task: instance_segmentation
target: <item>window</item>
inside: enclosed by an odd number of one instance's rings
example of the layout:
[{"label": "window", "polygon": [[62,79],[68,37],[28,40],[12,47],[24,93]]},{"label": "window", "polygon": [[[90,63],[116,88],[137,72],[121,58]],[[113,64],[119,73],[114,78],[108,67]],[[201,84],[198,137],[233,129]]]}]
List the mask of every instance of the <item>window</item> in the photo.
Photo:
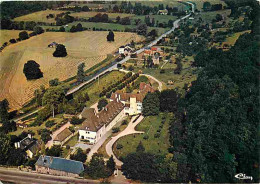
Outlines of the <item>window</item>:
[{"label": "window", "polygon": [[84,136],[81,136],[81,139],[84,139]]}]

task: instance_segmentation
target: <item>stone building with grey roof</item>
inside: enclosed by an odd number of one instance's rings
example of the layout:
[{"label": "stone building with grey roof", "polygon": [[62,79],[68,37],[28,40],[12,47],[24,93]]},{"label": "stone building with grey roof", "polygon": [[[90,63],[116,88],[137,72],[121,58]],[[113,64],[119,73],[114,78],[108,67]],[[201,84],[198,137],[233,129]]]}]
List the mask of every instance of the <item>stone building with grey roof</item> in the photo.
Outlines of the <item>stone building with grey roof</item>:
[{"label": "stone building with grey roof", "polygon": [[35,165],[36,169],[36,172],[44,174],[48,174],[62,176],[77,177],[84,171],[84,167],[82,162],[71,160],[63,159],[65,158],[56,157],[41,155],[37,161]]}]

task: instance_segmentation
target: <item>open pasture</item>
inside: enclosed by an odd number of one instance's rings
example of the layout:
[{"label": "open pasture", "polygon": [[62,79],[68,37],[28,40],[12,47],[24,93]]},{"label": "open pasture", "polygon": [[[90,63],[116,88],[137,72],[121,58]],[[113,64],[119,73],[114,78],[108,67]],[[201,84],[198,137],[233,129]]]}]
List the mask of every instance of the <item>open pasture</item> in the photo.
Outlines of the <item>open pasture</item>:
[{"label": "open pasture", "polygon": [[[0,64],[0,80],[2,81],[0,84],[0,100],[7,98],[12,109],[17,109],[30,100],[33,96],[34,91],[42,85],[48,86],[48,81],[57,77],[61,81],[76,75],[78,64],[84,62],[86,66],[85,70],[97,64],[106,58],[107,54],[115,52],[120,46],[132,42],[130,40],[139,41],[143,38],[133,33],[115,33],[115,42],[107,42],[106,37],[108,33],[107,31],[98,32],[84,31],[85,32],[71,33],[65,33],[49,32],[36,36],[24,41],[8,46],[0,55],[1,59]],[[29,60],[35,60],[40,66],[40,68],[43,73],[43,78],[35,80],[27,81],[23,73],[23,65]],[[52,54],[56,48],[49,48],[48,45],[54,41],[65,45],[67,50],[68,56],[64,58],[56,58],[52,56]]]},{"label": "open pasture", "polygon": [[119,16],[121,18],[134,16],[134,14],[119,13],[115,13],[99,12],[92,11],[88,12],[79,12],[71,13],[70,15],[74,17],[80,18],[84,18],[86,19],[92,17],[93,17],[99,13],[103,14],[107,14],[110,19],[115,19]]},{"label": "open pasture", "polygon": [[[17,39],[19,37],[19,33],[23,30],[0,30],[0,44],[2,47],[3,43],[8,42],[9,44],[9,40],[12,39]],[[29,33],[32,31],[26,31]]]},{"label": "open pasture", "polygon": [[31,21],[40,22],[53,23],[57,22],[55,20],[55,18],[51,18],[47,19],[46,15],[53,14],[54,16],[54,17],[58,14],[63,13],[61,12],[65,12],[67,11],[53,10],[43,10],[45,11],[40,11],[29,14],[23,16],[17,17],[13,20],[18,21]]}]

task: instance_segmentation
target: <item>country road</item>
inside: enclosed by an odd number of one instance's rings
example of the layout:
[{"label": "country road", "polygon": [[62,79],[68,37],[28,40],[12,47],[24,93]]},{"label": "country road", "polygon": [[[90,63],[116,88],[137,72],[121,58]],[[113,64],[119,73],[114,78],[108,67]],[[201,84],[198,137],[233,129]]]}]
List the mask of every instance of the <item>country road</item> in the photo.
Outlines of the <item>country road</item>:
[{"label": "country road", "polygon": [[[67,92],[66,96],[70,95],[74,93],[89,83],[101,76],[105,73],[111,71],[116,68],[117,68],[117,64],[122,64],[129,60],[130,58],[130,56],[126,56],[125,58],[112,66],[103,71],[104,72],[99,73],[90,79],[82,83],[76,87],[72,89]],[[157,44],[158,41],[165,37],[169,34],[173,32],[179,25],[178,25],[181,20],[185,19],[191,15],[192,14],[189,14],[185,16],[175,21],[174,21],[172,29],[166,32],[156,39],[149,44],[138,50],[135,52],[138,54],[142,53],[147,47],[151,47]],[[192,3],[192,7],[194,13],[194,6]]]},{"label": "country road", "polygon": [[83,179],[79,179],[75,178],[62,176],[63,177],[50,175],[45,174],[41,174],[29,172],[20,171],[16,169],[2,168],[1,166],[0,171],[0,181],[7,181],[22,184],[66,184],[71,183],[84,184],[97,183],[101,183],[97,180]]}]

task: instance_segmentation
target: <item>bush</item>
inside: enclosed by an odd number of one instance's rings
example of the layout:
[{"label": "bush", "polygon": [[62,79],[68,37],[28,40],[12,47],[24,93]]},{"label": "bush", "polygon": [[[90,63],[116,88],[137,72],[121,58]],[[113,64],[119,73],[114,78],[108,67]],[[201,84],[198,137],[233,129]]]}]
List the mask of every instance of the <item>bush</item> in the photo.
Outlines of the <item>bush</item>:
[{"label": "bush", "polygon": [[160,71],[161,74],[165,73],[165,71],[166,70],[162,69]]},{"label": "bush", "polygon": [[70,149],[70,145],[66,145],[66,149],[69,150]]},{"label": "bush", "polygon": [[158,132],[154,134],[154,138],[159,138],[160,137],[160,133]]},{"label": "bush", "polygon": [[116,148],[118,149],[122,149],[123,147],[123,145],[121,144],[117,144]]},{"label": "bush", "polygon": [[9,42],[12,43],[16,43],[16,40],[14,39],[10,39]]},{"label": "bush", "polygon": [[45,126],[49,128],[53,126],[55,123],[55,121],[54,120],[50,120],[46,122],[45,125]]},{"label": "bush", "polygon": [[149,136],[148,135],[144,135],[143,138],[145,140],[149,139]]},{"label": "bush", "polygon": [[19,33],[19,37],[21,40],[25,40],[29,38],[28,33],[25,31],[23,31]]},{"label": "bush", "polygon": [[123,120],[122,125],[127,125],[128,123],[128,121],[127,120]]},{"label": "bush", "polygon": [[73,117],[72,118],[70,123],[74,125],[78,125],[82,123],[84,120],[85,119],[80,119],[75,116]]},{"label": "bush", "polygon": [[113,127],[112,129],[112,133],[116,133],[120,131],[120,128],[118,127]]}]

